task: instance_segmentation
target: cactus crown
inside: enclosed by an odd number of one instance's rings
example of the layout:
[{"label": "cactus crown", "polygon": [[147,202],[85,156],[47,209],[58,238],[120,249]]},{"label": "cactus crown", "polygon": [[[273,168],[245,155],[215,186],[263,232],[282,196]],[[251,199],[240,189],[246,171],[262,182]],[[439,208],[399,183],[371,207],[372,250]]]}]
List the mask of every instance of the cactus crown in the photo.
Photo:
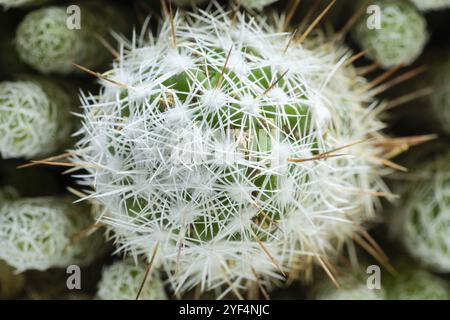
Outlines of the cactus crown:
[{"label": "cactus crown", "polygon": [[172,286],[176,291],[183,291],[200,284],[204,290],[226,287],[224,294],[260,277],[258,282],[267,285],[273,280],[282,279],[279,271],[289,272],[296,261],[307,262],[306,257],[321,252],[331,252],[355,230],[355,225],[373,214],[373,199],[369,192],[361,195],[360,190],[378,190],[383,187],[374,164],[362,158],[378,151],[369,144],[361,144],[347,150],[351,156],[320,161],[313,160],[324,152],[365,138],[384,126],[376,118],[373,105],[369,110],[364,108],[366,96],[360,89],[366,83],[349,67],[340,67],[352,53],[320,39],[311,40],[304,46],[294,42],[287,48],[291,35],[277,32],[264,21],[247,20],[245,14],[238,14],[234,22],[225,11],[218,9],[212,12],[194,12],[185,17],[178,14],[173,18],[173,30],[168,20],[164,22],[157,37],[143,35],[131,43],[124,40],[122,54],[109,73],[112,82],[105,82],[99,96],[83,96],[83,129],[78,132],[80,139],[73,162],[92,165],[87,175],[80,174],[82,184],[92,186],[95,191],[87,198],[96,198],[106,207],[99,219],[114,231],[121,251],[149,255],[157,252],[155,262],[169,273]]}]

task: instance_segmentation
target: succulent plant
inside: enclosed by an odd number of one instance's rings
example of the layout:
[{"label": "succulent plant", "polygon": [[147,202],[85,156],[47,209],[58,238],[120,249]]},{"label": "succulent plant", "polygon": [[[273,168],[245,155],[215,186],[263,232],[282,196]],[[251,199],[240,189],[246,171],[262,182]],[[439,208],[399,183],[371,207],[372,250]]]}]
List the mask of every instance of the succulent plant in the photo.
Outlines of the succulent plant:
[{"label": "succulent plant", "polygon": [[[98,285],[97,298],[104,300],[132,300],[136,299],[139,290],[144,280],[144,276],[146,272],[145,266],[136,263],[131,260],[125,260],[123,261],[118,261],[104,268],[102,274],[102,278]],[[167,297],[163,286],[158,274],[153,273],[146,280],[139,297],[140,300],[165,300]]]},{"label": "succulent plant", "polygon": [[371,50],[366,54],[382,66],[382,67],[387,68],[398,65],[409,65],[415,61],[422,53],[428,39],[427,23],[424,17],[413,4],[406,0],[390,1],[392,0],[376,0],[369,3],[380,8],[381,29],[369,27],[368,20],[375,18],[370,15],[364,15],[354,27],[352,32],[353,38],[361,48]]},{"label": "succulent plant", "polygon": [[417,180],[402,188],[402,197],[396,210],[396,214],[391,225],[393,232],[401,241],[411,256],[424,265],[438,272],[450,272],[450,243],[448,235],[450,223],[450,153],[448,153],[440,155],[416,168],[416,174]]},{"label": "succulent plant", "polygon": [[[276,33],[273,28],[262,21],[247,21],[245,14],[238,13],[234,24],[220,8],[209,13],[202,11],[189,14],[190,20],[177,13],[172,23],[165,21],[157,37],[137,37],[115,62],[98,96],[82,96],[83,127],[77,134],[80,138],[72,161],[88,170],[88,174],[79,173],[80,183],[96,190],[89,196],[105,206],[99,220],[113,231],[120,250],[135,255],[155,256],[154,264],[168,272],[172,289],[183,292],[199,285],[202,291],[224,288],[222,294],[236,292],[249,281],[268,286],[282,279],[282,273],[311,265],[311,257],[319,252],[333,256],[357,229],[359,224],[374,216],[374,191],[385,190],[378,164],[369,158],[380,152],[372,143],[360,143],[348,148],[344,147],[371,136],[380,137],[378,130],[384,126],[377,118],[376,103],[365,109],[369,97],[364,94],[365,80],[357,75],[351,65],[341,66],[337,64],[351,57],[350,50],[319,39],[307,40],[303,45],[293,41],[287,49],[290,35]],[[348,155],[321,157],[334,149],[343,147]]]},{"label": "succulent plant", "polygon": [[66,267],[71,264],[77,264],[81,266],[87,265],[100,255],[104,246],[103,237],[99,232],[95,233],[89,238],[79,238],[79,233],[92,223],[87,212],[82,211],[87,209],[82,206],[74,206],[68,198],[25,198],[9,202],[0,207],[0,253],[0,257],[19,272],[27,270],[44,270],[54,267]]},{"label": "succulent plant", "polygon": [[31,80],[23,81],[10,81],[0,82],[0,156],[7,159],[21,157],[30,158],[51,153],[60,148],[68,137],[72,128],[69,120],[71,100],[69,95],[58,85],[48,80],[39,79],[35,81]]},{"label": "succulent plant", "polygon": [[[243,7],[247,9],[253,9],[260,10],[264,8],[266,6],[278,1],[279,0],[238,0],[240,1],[235,3],[238,3]],[[189,5],[201,5],[207,2],[206,0],[173,0],[173,1],[177,6],[181,6],[181,7]]]},{"label": "succulent plant", "polygon": [[414,269],[412,270],[401,270],[397,276],[390,282],[386,286],[387,298],[391,300],[446,300],[450,299],[449,288],[445,280],[439,277],[434,275],[427,271],[422,269]]},{"label": "succulent plant", "polygon": [[78,71],[73,64],[78,64],[88,68],[96,68],[106,61],[111,54],[102,43],[108,36],[110,29],[113,25],[119,31],[123,31],[123,19],[115,6],[107,3],[99,10],[94,10],[96,6],[101,6],[101,2],[93,1],[91,2],[79,2],[81,20],[79,29],[69,28],[67,24],[68,18],[67,8],[54,6],[42,8],[29,13],[18,26],[15,40],[18,53],[23,61],[42,73],[46,74],[51,73],[65,75]]},{"label": "succulent plant", "polygon": [[6,8],[17,7],[22,7],[38,5],[43,4],[46,2],[49,2],[49,0],[0,0],[0,6],[2,6]]},{"label": "succulent plant", "polygon": [[424,11],[435,10],[441,10],[446,9],[450,7],[450,1],[448,0],[411,0],[419,9],[420,10]]}]

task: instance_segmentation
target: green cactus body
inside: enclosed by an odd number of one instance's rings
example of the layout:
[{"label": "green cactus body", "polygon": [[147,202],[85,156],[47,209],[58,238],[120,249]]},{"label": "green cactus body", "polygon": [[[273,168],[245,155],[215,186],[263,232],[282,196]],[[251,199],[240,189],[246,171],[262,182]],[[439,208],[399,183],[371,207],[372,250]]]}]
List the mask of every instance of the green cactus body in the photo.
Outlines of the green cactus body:
[{"label": "green cactus body", "polygon": [[397,235],[411,256],[417,260],[422,264],[438,272],[450,272],[450,244],[448,235],[450,228],[450,154],[447,153],[430,160],[417,169],[417,180],[402,189],[403,198],[400,202],[391,226],[393,233]]},{"label": "green cactus body", "polygon": [[102,45],[101,38],[106,39],[110,30],[114,26],[119,31],[124,31],[124,22],[114,6],[107,5],[101,6],[101,2],[79,2],[80,12],[80,29],[69,27],[68,22],[69,16],[65,7],[47,7],[33,11],[26,16],[17,29],[15,41],[18,53],[23,60],[35,69],[45,74],[51,73],[65,75],[79,71],[73,64],[78,64],[88,68],[98,68],[112,54]]},{"label": "green cactus body", "polygon": [[9,202],[0,208],[0,244],[1,248],[0,257],[19,272],[27,270],[44,270],[54,267],[66,267],[71,264],[77,264],[81,266],[87,265],[100,255],[104,246],[103,238],[99,231],[90,238],[77,239],[78,234],[92,223],[87,213],[82,211],[87,209],[83,206],[78,207],[71,204],[69,199],[47,198],[30,198],[28,199],[21,199]]},{"label": "green cactus body", "polygon": [[383,67],[388,68],[398,65],[408,65],[414,62],[421,54],[428,39],[427,25],[424,16],[407,0],[392,1],[390,0],[377,0],[371,2],[370,5],[377,6],[380,10],[381,28],[379,29],[368,25],[368,19],[374,19],[373,15],[366,14],[355,26],[352,32],[353,38],[362,49],[369,49],[368,55]]}]

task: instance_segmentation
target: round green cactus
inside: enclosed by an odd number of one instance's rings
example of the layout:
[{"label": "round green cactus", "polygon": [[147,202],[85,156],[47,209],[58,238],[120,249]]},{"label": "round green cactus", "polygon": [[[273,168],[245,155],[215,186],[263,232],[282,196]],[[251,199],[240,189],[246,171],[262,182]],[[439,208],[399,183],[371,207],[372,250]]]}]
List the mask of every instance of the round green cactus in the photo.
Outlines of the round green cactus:
[{"label": "round green cactus", "polygon": [[[135,300],[144,279],[146,271],[146,267],[140,264],[136,264],[131,260],[117,261],[113,264],[104,268],[102,274],[102,278],[98,286],[97,298],[104,300]],[[163,300],[167,299],[163,286],[158,274],[154,273],[149,276],[140,294],[139,299],[144,300]]]},{"label": "round green cactus", "polygon": [[20,157],[29,158],[48,154],[57,150],[68,137],[72,128],[69,120],[71,99],[67,93],[56,84],[50,81],[40,79],[35,81],[9,81],[0,83],[0,155],[4,158],[16,158]]},{"label": "round green cactus", "polygon": [[78,239],[79,233],[85,228],[92,224],[84,206],[74,206],[68,199],[50,198],[30,198],[12,201],[0,207],[0,257],[19,272],[31,269],[40,270],[45,270],[52,267],[65,267],[71,264],[77,264],[81,266],[87,265],[100,255],[104,246],[103,235],[99,232],[94,233],[91,237]]},{"label": "round green cactus", "polygon": [[377,29],[376,26],[371,26],[368,19],[375,19],[376,11],[371,15],[368,14],[361,18],[352,31],[353,38],[362,49],[369,49],[368,55],[383,67],[387,68],[398,65],[408,65],[412,63],[421,55],[428,39],[427,25],[424,17],[413,4],[406,0],[390,1],[392,0],[376,0],[371,2],[371,6],[377,6],[380,10],[381,28]]},{"label": "round green cactus", "polygon": [[446,9],[450,7],[450,0],[411,0],[419,9],[420,10],[424,11],[435,10],[441,10]]},{"label": "round green cactus", "polygon": [[135,254],[149,255],[158,248],[155,264],[170,274],[171,288],[182,294],[196,286],[226,295],[229,291],[228,282],[242,288],[254,280],[269,288],[284,278],[282,272],[287,273],[299,267],[311,268],[308,252],[323,252],[332,256],[337,255],[341,244],[350,238],[358,223],[374,217],[374,190],[385,190],[377,164],[367,158],[380,152],[373,144],[358,144],[347,150],[353,156],[322,159],[316,157],[325,152],[371,136],[384,126],[375,113],[365,108],[365,79],[358,76],[351,65],[337,65],[351,55],[348,49],[322,39],[306,40],[303,45],[294,42],[286,49],[291,35],[277,33],[278,27],[247,18],[245,13],[237,13],[235,23],[221,8],[212,12],[200,11],[185,17],[178,13],[172,18],[176,40],[172,42],[171,22],[165,21],[158,36],[140,40],[115,61],[108,76],[122,85],[105,82],[98,96],[82,96],[84,126],[78,133],[80,139],[72,161],[91,165],[79,177],[93,189],[91,196],[106,208],[100,220],[113,231],[121,250]]},{"label": "round green cactus", "polygon": [[399,274],[390,282],[385,286],[386,288],[387,298],[393,300],[446,300],[450,299],[449,289],[445,280],[434,275],[425,270],[419,269],[413,270],[399,270]]},{"label": "round green cactus", "polygon": [[43,4],[50,1],[51,0],[0,0],[0,6],[4,6],[5,8],[20,7],[32,6],[39,5]]},{"label": "round green cactus", "polygon": [[448,235],[450,231],[450,152],[435,158],[418,168],[417,172],[418,180],[405,186],[402,191],[403,197],[396,211],[396,214],[391,225],[393,233],[397,235],[409,253],[413,257],[423,264],[438,272],[450,272],[450,239]]},{"label": "round green cactus", "polygon": [[38,71],[45,74],[52,73],[64,75],[78,71],[73,64],[78,64],[88,68],[97,68],[111,55],[103,45],[99,37],[107,38],[110,28],[124,25],[123,17],[116,16],[115,7],[107,3],[100,11],[96,6],[100,3],[94,2],[92,3],[81,3],[80,8],[80,28],[69,28],[68,23],[69,16],[66,7],[48,7],[36,10],[28,14],[18,26],[15,40],[18,53],[23,60]]}]

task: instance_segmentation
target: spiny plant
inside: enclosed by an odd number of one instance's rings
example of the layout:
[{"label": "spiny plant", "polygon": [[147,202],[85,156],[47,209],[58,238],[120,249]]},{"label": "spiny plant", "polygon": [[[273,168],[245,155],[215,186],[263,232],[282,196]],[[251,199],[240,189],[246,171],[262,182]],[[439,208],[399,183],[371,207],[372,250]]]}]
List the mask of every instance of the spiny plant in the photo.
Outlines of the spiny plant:
[{"label": "spiny plant", "polygon": [[81,21],[80,28],[70,29],[67,24],[69,18],[66,7],[59,7],[55,6],[38,9],[27,14],[17,29],[15,41],[18,53],[23,61],[42,73],[46,74],[51,73],[65,75],[75,72],[74,62],[87,68],[96,68],[106,61],[111,54],[105,48],[103,44],[108,35],[112,25],[119,31],[125,31],[126,17],[121,17],[119,9],[113,4],[96,1],[91,2],[77,2],[80,8]]},{"label": "spiny plant", "polygon": [[450,7],[450,1],[448,0],[411,0],[419,9],[420,10],[424,11],[435,10],[441,10],[446,9]]},{"label": "spiny plant", "polygon": [[423,269],[412,269],[412,271],[410,266],[408,269],[403,269],[399,270],[398,274],[393,280],[386,283],[386,288],[387,298],[391,300],[448,300],[450,297],[449,292],[449,288],[445,280]]},{"label": "spiny plant", "polygon": [[114,232],[119,251],[135,255],[146,255],[153,266],[165,270],[173,290],[180,293],[199,285],[202,291],[217,289],[219,298],[230,292],[240,296],[239,291],[252,282],[267,287],[304,268],[309,268],[313,261],[322,261],[337,254],[345,241],[361,228],[359,224],[373,217],[376,195],[387,192],[380,176],[386,172],[379,167],[380,150],[375,142],[383,139],[378,131],[385,126],[377,119],[378,106],[366,92],[367,82],[357,75],[350,62],[351,52],[322,36],[295,38],[289,33],[281,33],[264,19],[248,19],[244,13],[233,14],[218,8],[208,11],[199,11],[167,17],[156,37],[145,31],[131,42],[124,40],[120,43],[120,56],[102,81],[102,89],[98,96],[82,95],[83,127],[77,134],[80,138],[71,160],[89,172],[76,175],[82,185],[93,190],[85,199],[94,199],[105,207],[98,220]]},{"label": "spiny plant", "polygon": [[[269,5],[273,3],[279,1],[277,0],[236,0],[235,3],[240,5],[246,8],[247,9],[251,9],[260,10]],[[174,3],[179,6],[195,5],[199,5],[203,4],[207,2],[206,0],[173,0]]]},{"label": "spiny plant", "polygon": [[415,176],[418,180],[413,183],[409,183],[402,188],[402,197],[396,209],[396,215],[391,225],[393,232],[401,241],[411,256],[423,264],[438,272],[450,272],[450,241],[448,236],[448,232],[450,223],[450,153],[448,153],[436,157],[423,164],[417,168]]},{"label": "spiny plant", "polygon": [[[109,266],[105,267],[102,272],[102,278],[98,285],[97,298],[104,300],[132,300],[136,299],[143,281],[146,270],[145,265],[137,264],[131,260],[126,260],[122,261],[118,261]],[[140,300],[163,300],[167,299],[162,282],[157,273],[154,273],[149,276],[141,290],[139,297]]]},{"label": "spiny plant", "polygon": [[10,81],[0,82],[0,156],[6,159],[19,157],[30,158],[51,153],[59,149],[68,137],[72,128],[69,120],[71,100],[69,95],[59,85],[49,80],[41,79],[21,81]]},{"label": "spiny plant", "polygon": [[46,2],[49,2],[49,0],[0,0],[0,6],[4,6],[6,8],[18,7],[31,6],[43,4]]},{"label": "spiny plant", "polygon": [[339,286],[338,288],[337,286],[327,279],[315,283],[311,290],[311,298],[317,300],[384,300],[386,296],[384,288],[376,289],[369,289],[367,285],[367,276],[359,270],[349,273],[338,278]]},{"label": "spiny plant", "polygon": [[94,233],[91,238],[81,237],[80,233],[91,224],[87,210],[84,206],[76,206],[72,204],[70,199],[48,197],[44,198],[24,198],[9,202],[0,207],[0,257],[19,272],[32,269],[41,271],[54,267],[65,267],[71,264],[76,264],[83,266],[88,264],[101,254],[104,247],[103,235],[99,232]]},{"label": "spiny plant", "polygon": [[369,49],[368,56],[385,68],[389,68],[398,65],[409,65],[415,61],[422,53],[428,39],[427,24],[425,18],[409,0],[400,0],[396,1],[386,0],[377,0],[370,3],[380,8],[380,16],[381,28],[379,29],[368,25],[368,19],[374,19],[373,15],[364,15],[353,28],[352,35],[356,43],[362,48]]}]

